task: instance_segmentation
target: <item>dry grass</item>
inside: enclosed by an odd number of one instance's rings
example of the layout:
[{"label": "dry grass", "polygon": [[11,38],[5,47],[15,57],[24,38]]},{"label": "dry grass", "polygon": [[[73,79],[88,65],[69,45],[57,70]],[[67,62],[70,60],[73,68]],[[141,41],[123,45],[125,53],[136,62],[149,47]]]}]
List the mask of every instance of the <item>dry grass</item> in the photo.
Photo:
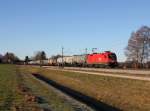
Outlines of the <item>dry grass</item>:
[{"label": "dry grass", "polygon": [[55,70],[50,70],[42,68],[35,68],[28,67],[32,73],[37,73],[41,74],[50,79],[54,80],[59,83],[83,93],[84,94],[93,97],[98,100],[126,111],[149,111],[150,109],[150,82],[136,80],[124,79],[112,77],[108,77],[92,75],[84,74],[85,75],[78,73],[66,72]]},{"label": "dry grass", "polygon": [[54,88],[50,86],[46,83],[40,80],[39,80],[32,75],[31,73],[33,72],[37,72],[37,69],[31,68],[22,67],[18,68],[20,69],[23,79],[24,80],[22,80],[25,85],[26,86],[31,89],[32,94],[33,94],[41,98],[42,102],[41,100],[40,105],[41,106],[52,109],[52,111],[91,111],[91,109],[86,107],[86,106],[81,103],[68,98],[69,97],[64,96],[63,93],[58,91]]}]

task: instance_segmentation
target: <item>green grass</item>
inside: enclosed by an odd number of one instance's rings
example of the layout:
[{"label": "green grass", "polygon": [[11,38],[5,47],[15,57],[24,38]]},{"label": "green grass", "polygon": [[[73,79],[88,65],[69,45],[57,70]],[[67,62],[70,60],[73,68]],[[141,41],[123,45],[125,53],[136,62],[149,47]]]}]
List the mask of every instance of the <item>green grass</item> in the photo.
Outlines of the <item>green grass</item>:
[{"label": "green grass", "polygon": [[[41,111],[41,109],[50,109],[53,111],[72,111],[76,110],[72,104],[61,96],[55,92],[54,91],[54,90],[45,83],[37,79],[28,72],[28,70],[23,69],[18,66],[12,65],[0,65],[0,111]],[[30,101],[30,94],[31,96],[31,97],[35,97],[39,99],[38,101]],[[26,91],[23,90],[27,89],[26,90]],[[16,109],[19,108],[19,110]]]},{"label": "green grass", "polygon": [[100,76],[84,74],[69,72],[65,72],[57,70],[52,70],[41,68],[27,68],[32,72],[40,73],[41,74],[48,78],[56,81],[59,83],[83,93],[86,95],[90,96],[100,101],[116,107],[123,110],[128,111],[150,111],[150,82],[135,80],[119,78],[112,77]]},{"label": "green grass", "polygon": [[10,110],[13,105],[13,104],[17,104],[16,105],[21,103],[23,101],[22,99],[22,95],[20,95],[16,93],[17,91],[17,83],[16,70],[15,66],[9,65],[0,65],[0,109],[1,111]]},{"label": "green grass", "polygon": [[8,64],[2,65],[1,63],[0,68],[0,111],[17,111],[15,110],[24,111],[31,111],[36,109],[36,111],[39,111],[40,109],[40,108],[36,102],[26,101],[26,97],[25,97],[27,94],[27,92],[22,92],[22,91],[19,87],[19,86],[23,86],[22,80],[23,80],[20,75],[19,73],[20,73],[17,66],[13,65],[6,65]]}]

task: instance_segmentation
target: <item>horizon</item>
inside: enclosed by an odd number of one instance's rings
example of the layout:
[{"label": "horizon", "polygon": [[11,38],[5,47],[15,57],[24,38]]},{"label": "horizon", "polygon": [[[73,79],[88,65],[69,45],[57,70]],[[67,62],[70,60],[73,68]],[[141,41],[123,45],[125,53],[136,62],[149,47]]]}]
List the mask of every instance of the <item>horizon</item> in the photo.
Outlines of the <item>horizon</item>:
[{"label": "horizon", "polygon": [[64,46],[64,55],[70,55],[81,54],[85,53],[85,49],[87,48],[89,53],[91,53],[92,48],[98,48],[97,52],[101,52],[109,50],[116,53],[119,62],[125,61],[124,49],[127,45],[129,39],[132,32],[137,30],[141,27],[145,25],[150,27],[150,15],[148,15],[150,1],[146,0],[128,0],[124,1],[116,0],[91,0],[78,0],[74,1],[72,0],[68,0],[60,1],[62,0],[51,1],[47,0],[43,1],[39,0],[30,0],[22,1],[16,0],[12,1],[6,0],[4,1],[0,1],[0,11],[1,15],[0,24],[1,24],[0,29],[0,54],[4,54],[7,52],[12,52],[16,54],[20,59],[24,59],[26,55],[27,56],[32,57],[36,51],[45,51],[48,57],[53,56],[51,55],[61,54],[61,47]]}]

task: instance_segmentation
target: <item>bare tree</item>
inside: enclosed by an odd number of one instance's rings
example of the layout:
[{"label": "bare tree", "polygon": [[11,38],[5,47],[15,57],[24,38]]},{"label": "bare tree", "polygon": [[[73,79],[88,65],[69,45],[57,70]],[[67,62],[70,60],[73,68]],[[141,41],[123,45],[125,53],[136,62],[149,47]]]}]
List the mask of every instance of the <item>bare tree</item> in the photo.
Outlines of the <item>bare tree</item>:
[{"label": "bare tree", "polygon": [[58,54],[56,55],[52,55],[51,58],[52,65],[57,65],[57,60],[60,56],[61,57],[63,56]]},{"label": "bare tree", "polygon": [[14,63],[20,60],[19,59],[14,53],[10,53],[8,52],[4,55],[3,60],[3,62],[6,63]]},{"label": "bare tree", "polygon": [[127,61],[129,61],[137,64],[141,64],[146,63],[150,61],[150,28],[146,26],[141,27],[138,31],[137,29],[137,31],[132,33],[130,38],[128,42],[128,45],[125,50],[125,54],[127,57]]},{"label": "bare tree", "polygon": [[40,65],[42,65],[44,61],[45,59],[46,61],[46,53],[43,51],[39,51],[35,54],[34,59],[36,60],[40,60]]},{"label": "bare tree", "polygon": [[62,56],[58,54],[59,55],[55,55],[51,56],[52,59],[56,59]]}]

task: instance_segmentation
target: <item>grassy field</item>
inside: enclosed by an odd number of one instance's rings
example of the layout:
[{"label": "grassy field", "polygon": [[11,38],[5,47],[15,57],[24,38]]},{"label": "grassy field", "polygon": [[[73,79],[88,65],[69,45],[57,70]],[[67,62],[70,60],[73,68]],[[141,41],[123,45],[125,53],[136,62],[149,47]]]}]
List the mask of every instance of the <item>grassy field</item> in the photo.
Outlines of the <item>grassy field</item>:
[{"label": "grassy field", "polygon": [[[20,70],[24,79],[24,81],[23,81],[25,85],[26,86],[31,89],[32,93],[36,95],[38,95],[38,97],[39,97],[43,100],[39,103],[41,103],[40,105],[44,107],[46,107],[52,109],[54,111],[75,111],[78,110],[74,107],[73,107],[71,103],[68,102],[70,101],[66,101],[65,98],[64,98],[60,95],[53,91],[54,90],[50,87],[49,86],[49,85],[36,79],[36,78],[32,76],[30,72],[24,68],[20,68]],[[84,111],[85,110],[83,109],[79,111],[83,111],[82,110]]]},{"label": "grassy field", "polygon": [[18,108],[16,107],[20,107],[23,106],[25,102],[24,99],[24,95],[21,94],[18,87],[19,87],[19,81],[16,71],[16,67],[11,65],[0,65],[0,109],[1,111],[14,110]]},{"label": "grassy field", "polygon": [[8,66],[4,65],[0,65],[0,109],[3,110],[9,110],[12,105],[14,102],[15,101],[19,102],[17,103],[22,102],[21,96],[16,94],[17,93],[15,93],[17,89],[16,90],[17,85],[16,80],[17,78],[16,77],[15,68],[13,67]]},{"label": "grassy field", "polygon": [[[39,111],[42,109],[38,106],[38,104],[35,100],[35,96],[31,94],[23,84],[22,81],[24,79],[19,78],[22,77],[19,75],[18,68],[14,65],[0,65],[0,111],[36,111],[34,110]],[[30,93],[30,97],[29,95]]]},{"label": "grassy field", "polygon": [[54,80],[59,83],[76,90],[84,94],[94,98],[100,101],[116,107],[122,110],[129,111],[149,111],[150,109],[150,82],[135,80],[125,79],[121,78],[109,77],[92,75],[76,73],[59,71],[57,70],[43,69],[45,68],[26,67],[26,70],[30,71],[32,73],[37,73],[41,74],[50,79]]},{"label": "grassy field", "polygon": [[35,78],[31,73],[36,73],[40,74],[61,84],[82,93],[86,95],[94,98],[100,101],[116,107],[122,110],[127,111],[150,111],[150,82],[135,80],[117,78],[113,77],[109,77],[92,75],[60,71],[56,70],[52,70],[38,67],[18,66],[12,65],[0,65],[0,111],[41,111],[41,109],[51,109],[54,111],[72,111],[76,110],[69,101],[66,101],[63,97],[59,95],[50,87],[45,83]]},{"label": "grassy field", "polygon": [[[37,79],[29,73],[29,70],[23,68],[18,66],[12,65],[0,65],[0,111],[75,111],[76,109],[69,101],[65,100],[62,96],[57,93],[49,86],[45,83]],[[84,108],[80,111],[85,111]],[[88,111],[90,110],[85,110]]]}]

